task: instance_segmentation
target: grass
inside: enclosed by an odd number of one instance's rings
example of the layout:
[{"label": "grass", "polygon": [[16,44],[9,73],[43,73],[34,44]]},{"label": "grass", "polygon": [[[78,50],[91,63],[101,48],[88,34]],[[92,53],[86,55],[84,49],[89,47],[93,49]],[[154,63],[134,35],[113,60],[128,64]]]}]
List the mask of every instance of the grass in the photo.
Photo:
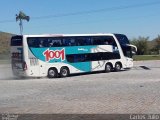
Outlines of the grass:
[{"label": "grass", "polygon": [[160,55],[135,55],[134,57],[133,55],[133,59],[136,61],[149,60],[160,60]]}]

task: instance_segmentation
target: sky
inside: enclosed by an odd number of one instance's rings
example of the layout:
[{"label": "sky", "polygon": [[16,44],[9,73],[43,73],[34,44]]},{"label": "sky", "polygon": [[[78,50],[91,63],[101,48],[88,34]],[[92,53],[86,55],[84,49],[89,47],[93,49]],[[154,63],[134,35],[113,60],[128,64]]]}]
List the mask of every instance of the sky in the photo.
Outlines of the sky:
[{"label": "sky", "polygon": [[136,38],[140,36],[145,37],[150,37],[150,39],[153,39],[160,35],[160,0],[33,0],[1,0],[0,9],[0,31],[17,34],[20,34],[19,26],[19,22],[16,22],[15,18],[19,11],[23,11],[26,15],[30,16],[30,22],[23,21],[23,34],[83,34],[88,33],[86,34],[95,33],[121,33],[127,35],[129,39]]}]

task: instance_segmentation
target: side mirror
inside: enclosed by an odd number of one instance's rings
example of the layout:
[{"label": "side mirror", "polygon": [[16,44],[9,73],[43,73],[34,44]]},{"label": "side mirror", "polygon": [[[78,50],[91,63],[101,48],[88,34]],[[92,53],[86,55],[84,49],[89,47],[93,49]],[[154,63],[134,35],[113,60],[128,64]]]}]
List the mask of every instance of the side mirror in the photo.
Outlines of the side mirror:
[{"label": "side mirror", "polygon": [[132,51],[132,55],[136,55],[136,52],[134,51]]}]

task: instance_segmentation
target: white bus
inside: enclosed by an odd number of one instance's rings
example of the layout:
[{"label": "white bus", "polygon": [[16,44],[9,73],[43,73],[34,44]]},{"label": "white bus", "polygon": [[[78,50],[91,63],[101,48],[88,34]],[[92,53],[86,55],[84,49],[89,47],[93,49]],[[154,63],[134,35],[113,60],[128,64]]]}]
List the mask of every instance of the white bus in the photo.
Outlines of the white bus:
[{"label": "white bus", "polygon": [[54,78],[59,76],[62,77],[66,77],[70,75],[70,74],[79,73],[98,71],[102,71],[109,72],[113,70],[119,71],[123,68],[124,69],[131,68],[133,65],[132,53],[136,50],[136,46],[130,44],[128,39],[125,35],[121,34],[72,34],[56,35],[19,35],[11,37],[11,54],[12,68],[13,74],[17,76],[30,77],[42,77],[47,76],[50,78]]}]

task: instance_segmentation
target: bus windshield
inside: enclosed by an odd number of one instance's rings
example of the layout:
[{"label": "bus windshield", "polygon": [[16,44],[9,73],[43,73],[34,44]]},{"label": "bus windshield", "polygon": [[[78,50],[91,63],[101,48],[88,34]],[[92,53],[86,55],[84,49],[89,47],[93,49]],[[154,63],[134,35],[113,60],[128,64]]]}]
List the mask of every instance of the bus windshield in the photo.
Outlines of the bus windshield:
[{"label": "bus windshield", "polygon": [[119,34],[115,34],[115,35],[118,40],[121,46],[122,45],[130,44],[128,39],[125,35]]},{"label": "bus windshield", "polygon": [[132,50],[131,46],[127,46],[130,44],[128,39],[125,35],[121,34],[115,34],[115,35],[118,40],[123,51],[124,56],[131,58],[132,58]]}]

